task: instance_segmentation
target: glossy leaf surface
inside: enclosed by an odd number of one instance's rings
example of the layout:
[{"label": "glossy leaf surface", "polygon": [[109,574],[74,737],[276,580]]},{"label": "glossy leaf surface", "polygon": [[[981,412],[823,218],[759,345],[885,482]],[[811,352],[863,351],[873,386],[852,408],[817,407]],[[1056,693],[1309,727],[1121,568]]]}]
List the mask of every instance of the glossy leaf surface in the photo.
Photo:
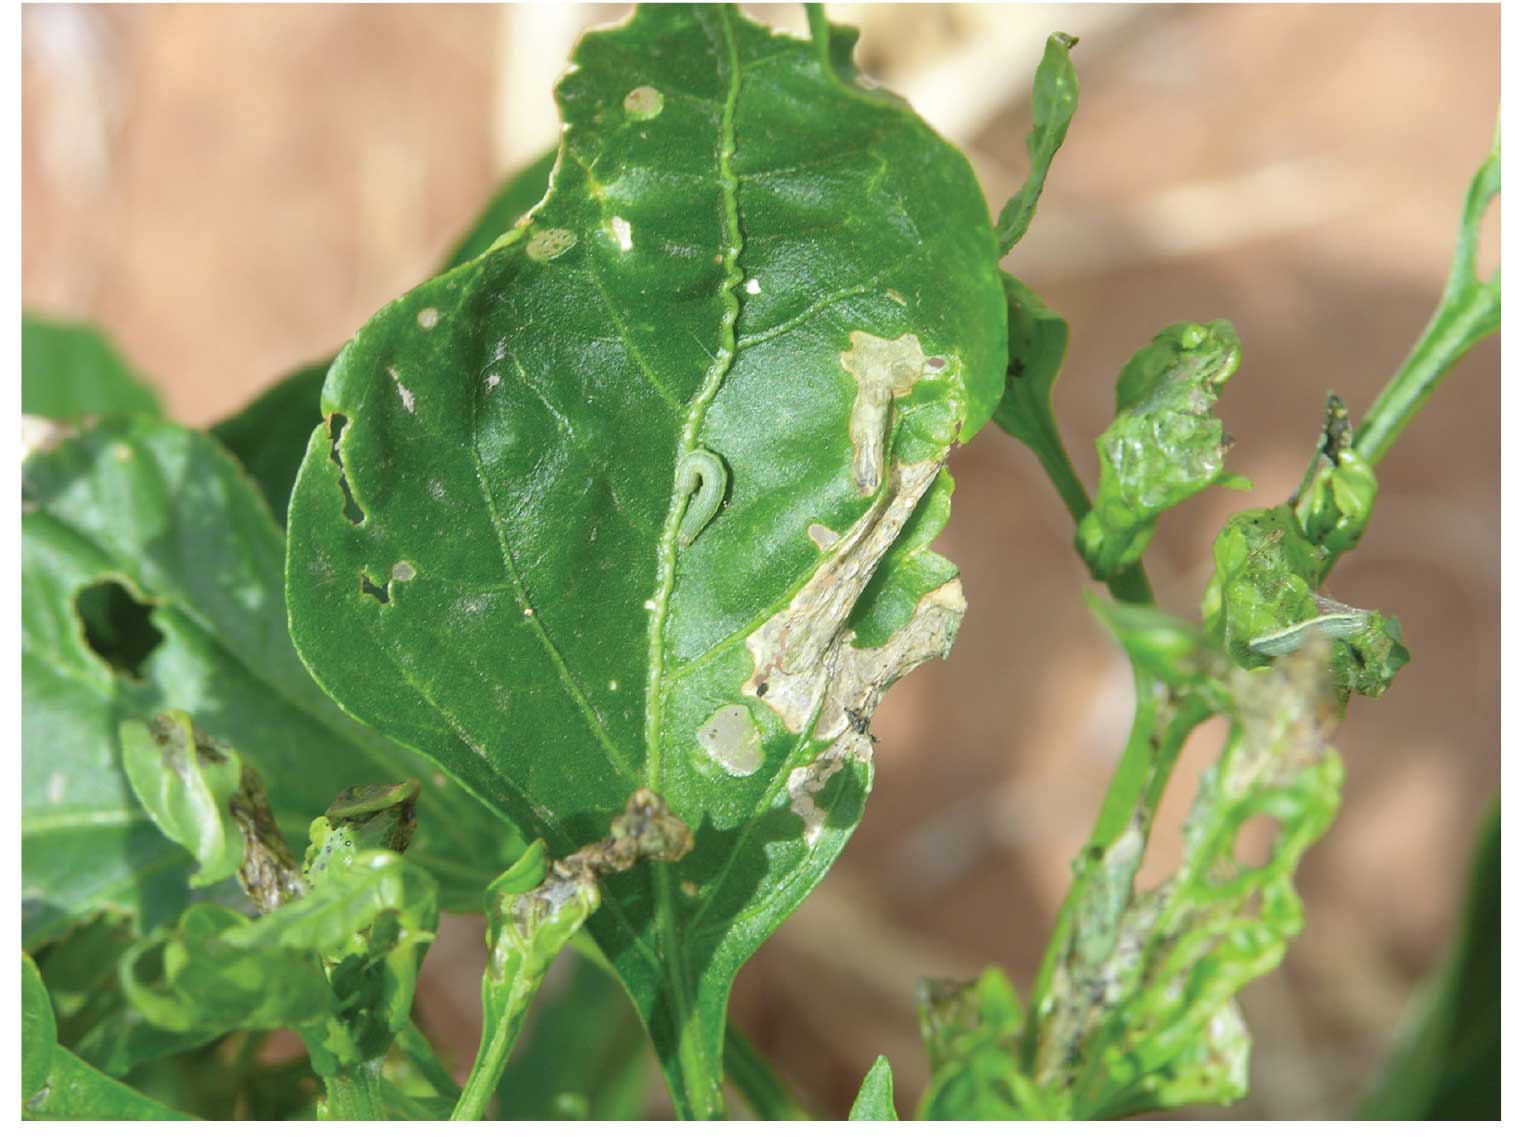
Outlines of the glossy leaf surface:
[{"label": "glossy leaf surface", "polygon": [[[245,467],[261,489],[274,514],[282,524],[287,513],[288,501],[312,429],[321,421],[321,391],[332,360],[326,359],[299,369],[280,380],[237,413],[213,426],[210,430]],[[442,268],[452,268],[483,252],[544,196],[556,152],[548,152],[506,180],[450,254]]]},{"label": "glossy leaf surface", "polygon": [[[174,425],[112,419],[27,461],[23,474],[22,562],[23,794],[23,939],[38,944],[104,907],[139,914],[147,925],[171,919],[183,902],[192,860],[160,835],[128,786],[120,755],[119,724],[179,707],[259,768],[284,831],[297,834],[347,785],[396,780],[425,770],[425,762],[349,720],[308,678],[289,642],[282,593],[283,538],[253,486],[213,440]],[[507,858],[508,829],[453,784],[427,785],[421,813],[431,820],[412,853],[444,882],[451,903],[476,907],[488,877]],[[80,610],[101,581],[121,586],[122,622],[135,621],[141,636],[114,636],[128,646],[141,639],[148,650],[100,652],[107,636],[97,612]]]},{"label": "glossy leaf surface", "polygon": [[[840,79],[833,55],[750,24],[732,7],[648,6],[623,26],[585,37],[558,91],[566,132],[551,191],[524,230],[382,310],[337,359],[324,392],[330,427],[313,437],[290,507],[289,597],[297,646],[318,679],[352,714],[426,753],[559,856],[600,837],[634,788],[652,787],[695,832],[695,850],[676,866],[652,865],[606,881],[603,906],[588,924],[650,1024],[681,1112],[717,1114],[724,1004],[737,967],[816,883],[855,826],[872,776],[867,721],[885,687],[916,664],[947,651],[963,607],[953,568],[923,546],[945,518],[949,485],[939,474],[948,446],[979,428],[999,400],[1005,365],[1004,310],[987,210],[966,162],[896,100]],[[687,508],[702,521],[691,542],[678,539]],[[680,469],[707,470],[680,494]]]}]

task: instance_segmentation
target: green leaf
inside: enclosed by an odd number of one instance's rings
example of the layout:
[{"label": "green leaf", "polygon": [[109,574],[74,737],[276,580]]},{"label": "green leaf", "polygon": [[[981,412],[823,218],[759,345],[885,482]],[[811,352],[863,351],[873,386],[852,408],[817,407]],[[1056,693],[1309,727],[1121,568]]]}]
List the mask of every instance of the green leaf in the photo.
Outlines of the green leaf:
[{"label": "green leaf", "polygon": [[119,960],[136,942],[124,919],[106,916],[76,930],[63,940],[49,945],[37,956],[37,964],[57,1014],[59,1043],[108,1075],[122,1077],[147,1064],[207,1045],[215,1036],[210,1032],[184,1034],[162,1030],[143,1020],[130,1006],[119,983]]},{"label": "green leaf", "polygon": [[199,863],[200,869],[189,881],[195,887],[222,881],[234,874],[242,862],[242,839],[231,820],[230,802],[241,781],[241,762],[236,753],[201,744],[188,715],[173,711],[157,716],[150,725],[136,721],[123,722],[120,733],[124,767],[135,796],[165,836],[187,850]]},{"label": "green leaf", "polygon": [[1026,1021],[1022,1006],[1008,977],[997,967],[987,968],[976,981],[924,980],[918,989],[918,1016],[933,1074],[918,1109],[922,1120],[1013,1120],[1067,1117],[1064,1104],[1042,1091],[1017,1067],[1016,1050]]},{"label": "green leaf", "polygon": [[21,406],[22,414],[77,424],[83,416],[122,413],[160,414],[157,396],[131,369],[102,333],[86,325],[60,322],[22,314],[22,385]]},{"label": "green leaf", "polygon": [[948,446],[974,433],[1000,399],[1005,365],[1004,303],[986,207],[966,162],[896,99],[843,82],[810,45],[769,34],[725,6],[646,6],[623,26],[585,37],[558,92],[567,129],[552,188],[527,229],[383,309],[337,359],[323,395],[330,426],[314,435],[290,505],[289,600],[297,647],[319,681],[350,713],[433,758],[559,856],[598,838],[635,788],[653,788],[697,834],[691,856],[610,879],[590,928],[650,1024],[680,1114],[717,1115],[725,1006],[736,970],[825,873],[855,826],[872,777],[867,721],[889,683],[950,646],[963,602],[949,565],[896,538],[909,525],[926,534],[945,517],[947,483],[938,477]]},{"label": "green leaf", "polygon": [[500,237],[526,220],[526,215],[547,193],[549,179],[559,153],[554,149],[546,152],[505,180],[467,232],[450,253],[443,267],[443,271],[456,267],[486,252]]},{"label": "green leaf", "polygon": [[865,1077],[849,1114],[848,1121],[899,1121],[894,1102],[893,1072],[887,1058],[881,1055],[875,1062]]},{"label": "green leaf", "polygon": [[1032,82],[1032,129],[1027,138],[1027,149],[1030,166],[1025,184],[1004,206],[995,226],[1001,254],[1007,253],[1021,240],[1030,224],[1054,156],[1064,141],[1078,103],[1079,85],[1069,54],[1078,38],[1062,33],[1055,33],[1048,38],[1043,57]]},{"label": "green leaf", "polygon": [[31,957],[22,953],[22,1081],[21,1090],[23,1099],[30,1098],[42,1089],[52,1065],[56,1044],[56,1028],[52,1006],[46,989]]},{"label": "green leaf", "polygon": [[[184,901],[189,858],[161,835],[128,786],[118,746],[121,723],[178,707],[261,769],[274,810],[288,832],[301,832],[342,786],[403,779],[426,768],[424,761],[349,720],[309,679],[290,645],[282,594],[283,538],[253,486],[213,440],[175,425],[141,419],[107,421],[28,460],[23,471],[22,563],[23,799],[23,941],[33,947],[102,909],[130,912],[147,928],[172,920]],[[428,824],[410,854],[441,878],[449,905],[477,908],[490,875],[508,860],[515,839],[508,826],[450,782],[428,785],[419,811]],[[125,633],[103,627],[90,601],[102,587],[117,598]]]},{"label": "green leaf", "polygon": [[1106,580],[1136,562],[1155,533],[1159,515],[1214,483],[1244,488],[1249,483],[1226,475],[1222,464],[1231,442],[1210,410],[1223,387],[1240,363],[1240,347],[1230,324],[1223,320],[1204,325],[1174,324],[1165,329],[1128,361],[1117,380],[1117,416],[1097,441],[1101,475],[1092,508],[1079,524],[1076,545],[1096,580]]},{"label": "green leaf", "polygon": [[240,1029],[272,1029],[293,1026],[334,1013],[335,1006],[320,962],[306,944],[259,941],[254,945],[230,941],[229,934],[262,924],[226,907],[200,903],[185,910],[176,926],[140,940],[121,957],[120,974],[124,994],[138,1015],[163,1031],[217,1035]]},{"label": "green leaf", "polygon": [[191,1120],[187,1115],[177,1112],[108,1077],[56,1043],[56,1025],[48,995],[32,958],[22,953],[22,1116],[24,1120],[45,1119],[74,1120]]},{"label": "green leaf", "polygon": [[1006,388],[993,417],[999,426],[1032,450],[1075,520],[1086,515],[1091,504],[1063,445],[1052,408],[1052,391],[1064,359],[1068,343],[1068,325],[1023,283],[1006,273],[1000,273],[1008,313],[1009,357]]},{"label": "green leaf", "polygon": [[1434,977],[1418,993],[1374,1088],[1357,1113],[1362,1120],[1497,1120],[1501,1115],[1500,1082],[1500,990],[1501,986],[1500,883],[1500,819],[1497,799],[1484,823],[1467,882],[1462,923],[1456,941]]},{"label": "green leaf", "polygon": [[[326,359],[300,369],[280,380],[238,413],[212,426],[210,432],[241,462],[258,485],[281,525],[287,514],[289,497],[312,430],[321,422],[321,391],[332,360]],[[545,194],[556,153],[551,150],[506,180],[449,256],[442,270],[452,268],[483,253]]]}]

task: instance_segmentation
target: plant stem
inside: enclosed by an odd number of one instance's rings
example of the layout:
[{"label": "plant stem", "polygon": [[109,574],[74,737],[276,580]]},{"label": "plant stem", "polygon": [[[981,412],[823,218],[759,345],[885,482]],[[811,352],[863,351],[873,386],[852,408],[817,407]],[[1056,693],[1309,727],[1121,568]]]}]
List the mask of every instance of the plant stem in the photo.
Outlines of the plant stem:
[{"label": "plant stem", "polygon": [[505,997],[503,1006],[495,1013],[488,975],[485,979],[485,1002],[486,1018],[483,1037],[472,1069],[451,1116],[450,1120],[482,1120],[493,1097],[509,1056],[520,1034],[528,1010],[551,961],[549,955],[546,959],[520,958],[520,965],[504,986]]},{"label": "plant stem", "polygon": [[385,1120],[386,1114],[383,1102],[380,1068],[382,1059],[375,1059],[344,1068],[334,1076],[324,1079],[327,1092],[325,1120]]},{"label": "plant stem", "polygon": [[1402,365],[1371,406],[1353,440],[1354,449],[1371,464],[1376,466],[1464,353],[1499,324],[1500,291],[1497,273],[1488,285],[1443,298],[1434,316]]},{"label": "plant stem", "polygon": [[810,1116],[760,1051],[739,1031],[728,1023],[725,1039],[725,1072],[732,1085],[761,1121],[792,1121],[809,1120]]},{"label": "plant stem", "polygon": [[414,1021],[407,1021],[396,1037],[396,1041],[401,1051],[419,1073],[443,1098],[456,1101],[460,1090],[452,1075],[435,1051],[430,1041]]}]

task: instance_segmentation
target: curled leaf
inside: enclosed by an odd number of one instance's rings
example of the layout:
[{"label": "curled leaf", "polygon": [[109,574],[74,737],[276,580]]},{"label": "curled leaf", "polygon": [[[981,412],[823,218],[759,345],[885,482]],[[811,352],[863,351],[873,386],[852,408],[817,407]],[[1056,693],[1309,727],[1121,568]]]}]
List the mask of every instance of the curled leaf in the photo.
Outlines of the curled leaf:
[{"label": "curled leaf", "polygon": [[1210,409],[1240,362],[1239,344],[1229,323],[1222,320],[1207,324],[1175,324],[1165,329],[1129,360],[1117,380],[1117,414],[1111,425],[1097,440],[1101,476],[1093,504],[1079,525],[1075,544],[1096,579],[1106,580],[1137,561],[1154,534],[1160,514],[1213,484],[1243,487],[1246,481],[1225,474],[1223,462],[1231,441]]},{"label": "curled leaf", "polygon": [[1049,37],[1032,85],[1032,128],[1026,143],[1030,166],[1025,184],[1004,206],[995,226],[1001,253],[1008,253],[1023,237],[1030,224],[1054,156],[1064,140],[1078,105],[1079,85],[1069,54],[1078,39],[1065,33],[1055,33]]},{"label": "curled leaf", "polygon": [[1311,637],[1329,641],[1332,672],[1341,698],[1352,692],[1376,696],[1386,690],[1395,673],[1409,660],[1397,620],[1379,613],[1349,608],[1317,593],[1330,552],[1309,540],[1293,509],[1286,505],[1240,512],[1228,520],[1214,544],[1215,574],[1207,589],[1203,607],[1207,631],[1218,638],[1234,661],[1252,669],[1300,649]]}]

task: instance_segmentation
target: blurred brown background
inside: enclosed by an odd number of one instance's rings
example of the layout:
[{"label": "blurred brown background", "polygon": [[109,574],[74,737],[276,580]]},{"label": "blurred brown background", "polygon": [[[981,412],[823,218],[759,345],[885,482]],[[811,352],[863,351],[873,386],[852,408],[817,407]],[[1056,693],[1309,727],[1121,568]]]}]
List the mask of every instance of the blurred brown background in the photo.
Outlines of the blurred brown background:
[{"label": "blurred brown background", "polygon": [[[1226,513],[1288,495],[1313,445],[1328,386],[1360,413],[1419,332],[1440,293],[1467,180],[1489,147],[1500,89],[1497,6],[958,7],[832,5],[832,18],[862,25],[862,62],[970,154],[995,209],[1024,176],[1029,83],[1048,31],[1075,32],[1083,102],[1028,238],[1007,263],[1070,320],[1074,334],[1057,401],[1069,447],[1087,480],[1121,362],[1168,322],[1230,317],[1246,357],[1219,408],[1237,443],[1229,465],[1257,482],[1253,494],[1212,491],[1167,516],[1146,561],[1162,603],[1192,616],[1210,566],[1208,543]],[[380,305],[425,277],[504,175],[555,141],[556,115],[547,93],[580,29],[621,16],[621,6],[547,7],[28,7],[23,14],[23,291],[29,309],[101,323],[182,420],[202,426],[237,408],[284,371],[333,351]],[[1130,704],[1127,668],[1084,610],[1069,521],[1030,454],[992,428],[956,457],[955,519],[937,546],[961,565],[971,609],[952,657],[902,682],[878,715],[878,779],[866,820],[831,876],[742,973],[732,1014],[817,1109],[841,1117],[873,1057],[888,1053],[908,1108],[925,1076],[911,1005],[917,975],[967,976],[996,961],[1024,988],[1122,742]],[[1498,348],[1490,342],[1473,351],[1382,466],[1380,508],[1364,543],[1331,580],[1337,598],[1399,613],[1415,659],[1382,702],[1357,701],[1337,741],[1349,769],[1339,822],[1303,866],[1308,927],[1284,966],[1243,997],[1256,1040],[1253,1096],[1230,1117],[1344,1117],[1367,1084],[1412,990],[1446,946],[1478,817],[1498,785]],[[480,926],[452,921],[423,973],[422,1011],[467,1062],[477,1035]],[[1206,756],[1195,747],[1170,792],[1156,868],[1173,864],[1177,816]],[[798,30],[799,6],[780,5],[760,16]],[[1486,264],[1498,255],[1498,205],[1486,227]]]}]

